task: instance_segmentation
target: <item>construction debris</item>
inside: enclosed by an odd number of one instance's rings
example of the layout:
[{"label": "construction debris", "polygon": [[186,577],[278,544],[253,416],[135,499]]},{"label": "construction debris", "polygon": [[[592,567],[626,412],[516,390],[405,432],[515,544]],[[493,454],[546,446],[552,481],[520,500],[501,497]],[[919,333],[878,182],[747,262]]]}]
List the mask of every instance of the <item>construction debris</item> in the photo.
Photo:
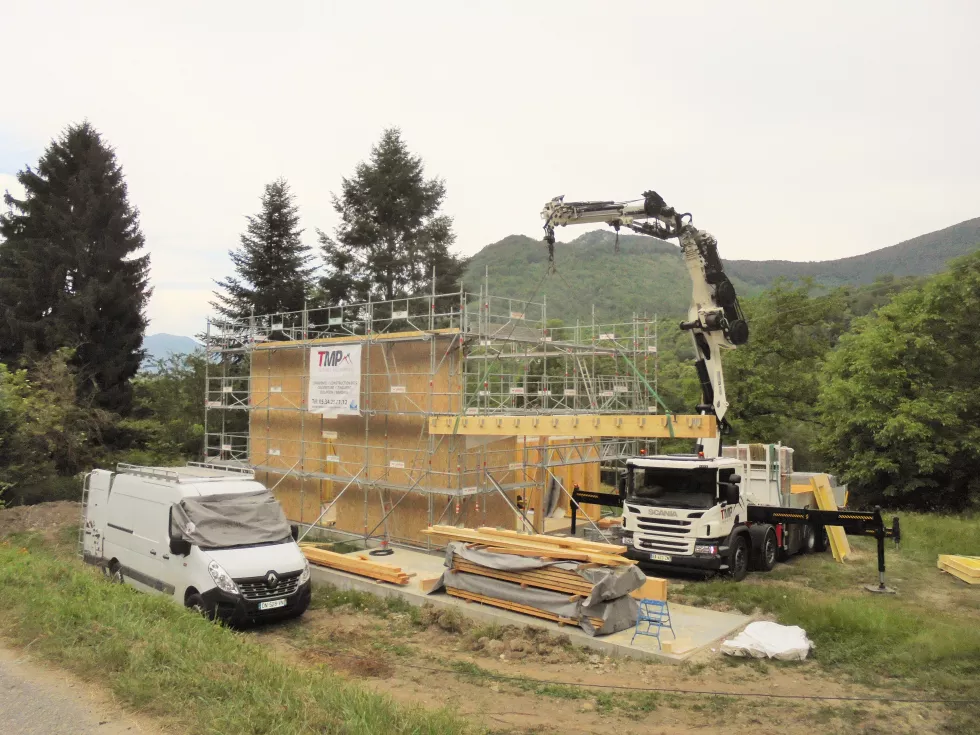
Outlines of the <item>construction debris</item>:
[{"label": "construction debris", "polygon": [[980,584],[980,557],[974,556],[939,555],[937,565],[939,569],[952,575],[969,584]]},{"label": "construction debris", "polygon": [[414,575],[403,572],[401,568],[372,561],[365,555],[340,554],[312,545],[303,544],[301,548],[308,561],[317,565],[331,568],[380,581],[401,585],[406,585]]}]

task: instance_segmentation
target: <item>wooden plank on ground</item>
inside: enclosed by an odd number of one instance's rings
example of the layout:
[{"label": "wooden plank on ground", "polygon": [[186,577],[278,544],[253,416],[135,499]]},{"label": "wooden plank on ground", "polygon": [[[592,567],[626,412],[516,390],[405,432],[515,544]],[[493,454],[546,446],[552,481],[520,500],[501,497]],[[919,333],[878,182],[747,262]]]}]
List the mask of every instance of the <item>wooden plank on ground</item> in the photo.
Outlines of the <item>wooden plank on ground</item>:
[{"label": "wooden plank on ground", "polygon": [[345,555],[313,547],[305,546],[301,550],[311,563],[378,580],[401,585],[408,584],[411,576],[403,572],[400,568],[363,559],[355,556]]},{"label": "wooden plank on ground", "polygon": [[980,557],[973,557],[953,555],[939,555],[938,564],[941,568],[944,566],[950,567],[969,577],[980,579]]}]

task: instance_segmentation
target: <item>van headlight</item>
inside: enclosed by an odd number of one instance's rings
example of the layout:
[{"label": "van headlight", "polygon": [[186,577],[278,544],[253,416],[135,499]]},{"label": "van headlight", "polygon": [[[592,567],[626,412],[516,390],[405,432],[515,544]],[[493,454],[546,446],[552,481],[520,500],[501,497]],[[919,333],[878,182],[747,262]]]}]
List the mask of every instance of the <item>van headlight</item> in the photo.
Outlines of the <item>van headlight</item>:
[{"label": "van headlight", "polygon": [[299,585],[303,585],[310,580],[311,575],[309,562],[304,557],[304,567],[299,578]]},{"label": "van headlight", "polygon": [[209,574],[218,588],[226,592],[233,594],[240,594],[236,584],[223,568],[215,561],[211,561],[208,567]]}]

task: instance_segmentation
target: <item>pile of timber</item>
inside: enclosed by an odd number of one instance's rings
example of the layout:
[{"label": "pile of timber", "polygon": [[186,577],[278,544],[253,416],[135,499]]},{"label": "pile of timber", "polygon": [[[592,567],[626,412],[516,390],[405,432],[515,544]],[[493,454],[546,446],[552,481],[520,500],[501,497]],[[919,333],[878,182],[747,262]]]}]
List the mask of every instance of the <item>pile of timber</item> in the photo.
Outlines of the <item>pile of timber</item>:
[{"label": "pile of timber", "polygon": [[[563,617],[548,611],[470,592],[458,589],[447,587],[445,591],[452,596],[466,600],[486,604],[552,621],[562,625],[570,625],[577,626],[581,622],[577,619]],[[588,618],[597,631],[601,630],[603,622],[600,618]]]},{"label": "pile of timber", "polygon": [[312,545],[304,545],[300,547],[310,563],[323,566],[393,584],[406,585],[414,574],[406,574],[401,568],[373,561],[368,556],[359,554],[340,554]]},{"label": "pile of timber", "polygon": [[424,534],[467,543],[491,552],[548,559],[585,562],[603,566],[629,566],[637,563],[623,556],[626,550],[625,546],[588,541],[576,538],[550,536],[539,534],[522,534],[512,531],[483,527],[475,529],[436,525],[424,530]]},{"label": "pile of timber", "polygon": [[[552,611],[459,588],[451,583],[454,574],[473,575],[502,581],[524,589],[533,588],[561,594],[571,602],[589,598],[595,585],[580,573],[590,569],[622,570],[636,563],[625,557],[625,546],[590,541],[578,538],[518,533],[514,531],[483,527],[475,529],[446,526],[434,526],[422,532],[442,540],[459,542],[470,548],[495,554],[534,557],[547,561],[567,562],[575,568],[561,568],[555,565],[523,570],[500,569],[479,563],[456,552],[448,562],[451,569],[445,580],[446,592],[452,596],[550,620],[562,624],[580,625],[583,620],[562,617]],[[593,628],[599,632],[603,626],[603,619],[596,617],[587,617]]]},{"label": "pile of timber", "polygon": [[939,569],[956,577],[969,584],[980,584],[980,557],[970,556],[944,555],[939,555],[937,565]]}]

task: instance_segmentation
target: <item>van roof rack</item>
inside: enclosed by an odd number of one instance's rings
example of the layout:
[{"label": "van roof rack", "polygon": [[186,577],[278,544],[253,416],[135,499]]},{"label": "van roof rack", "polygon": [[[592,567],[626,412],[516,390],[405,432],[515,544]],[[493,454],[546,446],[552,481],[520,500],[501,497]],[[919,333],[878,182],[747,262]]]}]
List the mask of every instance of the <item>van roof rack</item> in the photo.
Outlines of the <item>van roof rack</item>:
[{"label": "van roof rack", "polygon": [[126,463],[118,463],[116,469],[117,473],[132,475],[179,483],[193,483],[241,478],[252,478],[255,474],[251,468],[238,464],[222,464],[202,462],[188,462],[185,466],[172,468],[164,467],[144,466]]}]

